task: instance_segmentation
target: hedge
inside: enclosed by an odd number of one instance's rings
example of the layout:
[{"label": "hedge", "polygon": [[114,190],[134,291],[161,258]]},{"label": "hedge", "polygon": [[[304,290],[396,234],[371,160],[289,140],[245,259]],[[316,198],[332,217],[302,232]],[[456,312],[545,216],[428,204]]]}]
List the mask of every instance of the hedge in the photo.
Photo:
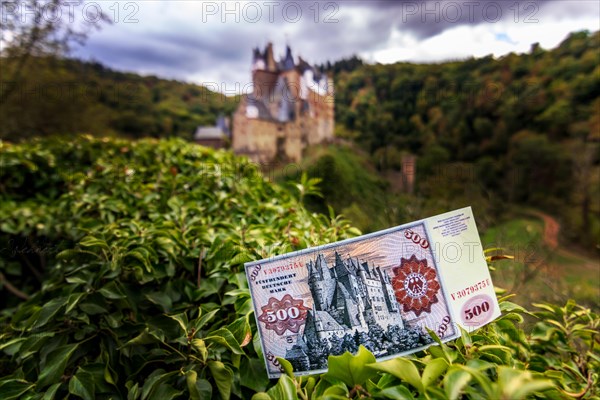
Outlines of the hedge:
[{"label": "hedge", "polygon": [[[251,398],[259,399],[422,398],[598,398],[597,384],[600,361],[598,326],[600,319],[591,311],[571,302],[563,306],[540,304],[533,314],[513,303],[497,288],[503,316],[475,333],[462,332],[462,338],[407,357],[376,363],[370,351],[361,346],[355,356],[348,353],[330,356],[328,373],[317,376],[294,378],[289,362],[279,359],[286,373],[278,380],[268,381],[265,370],[243,266],[243,262],[355,236],[361,234],[340,216],[312,214],[301,205],[302,184],[297,195],[266,180],[252,164],[225,151],[216,151],[178,140],[141,140],[103,139],[84,137],[38,139],[16,145],[0,141],[0,302],[0,399],[166,399]],[[532,329],[522,330],[524,315],[537,319]]]}]

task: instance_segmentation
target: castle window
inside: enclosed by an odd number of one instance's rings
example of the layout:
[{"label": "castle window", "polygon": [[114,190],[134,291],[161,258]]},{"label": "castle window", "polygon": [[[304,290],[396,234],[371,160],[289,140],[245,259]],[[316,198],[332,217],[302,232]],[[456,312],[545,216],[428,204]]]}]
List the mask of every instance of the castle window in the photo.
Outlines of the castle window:
[{"label": "castle window", "polygon": [[254,119],[259,117],[259,112],[257,107],[252,105],[248,105],[246,109],[246,114],[247,118],[252,118]]}]

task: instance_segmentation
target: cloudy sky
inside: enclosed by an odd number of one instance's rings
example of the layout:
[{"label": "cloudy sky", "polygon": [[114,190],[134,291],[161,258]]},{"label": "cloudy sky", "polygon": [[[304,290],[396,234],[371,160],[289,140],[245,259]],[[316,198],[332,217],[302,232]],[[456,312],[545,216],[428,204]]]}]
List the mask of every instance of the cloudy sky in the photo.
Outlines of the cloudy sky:
[{"label": "cloudy sky", "polygon": [[432,62],[492,54],[498,56],[513,52],[527,52],[534,41],[548,49],[557,45],[571,32],[586,29],[592,31],[600,30],[600,2],[593,0],[494,1],[490,0],[424,1],[248,1],[161,1],[145,0],[115,1],[91,1],[83,11],[88,18],[93,18],[99,8],[114,22],[91,35],[85,47],[76,49],[74,56],[99,61],[113,68],[183,80],[220,88],[225,93],[243,91],[250,80],[251,48],[264,45],[270,40],[274,43],[276,56],[284,53],[286,42],[291,45],[295,56],[300,55],[314,64],[358,54],[368,62],[392,63],[397,61]]}]

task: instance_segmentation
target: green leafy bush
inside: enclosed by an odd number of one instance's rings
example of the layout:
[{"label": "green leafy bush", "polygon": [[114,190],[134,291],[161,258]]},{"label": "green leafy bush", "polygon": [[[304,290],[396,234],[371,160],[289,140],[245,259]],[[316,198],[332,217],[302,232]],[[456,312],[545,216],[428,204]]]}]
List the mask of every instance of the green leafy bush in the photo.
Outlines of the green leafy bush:
[{"label": "green leafy bush", "polygon": [[176,140],[145,140],[134,142],[84,137],[71,141],[46,139],[15,145],[0,142],[0,288],[2,292],[0,322],[0,397],[4,399],[161,399],[247,398],[268,399],[372,397],[385,398],[500,398],[598,396],[598,316],[569,302],[564,308],[541,304],[540,321],[530,336],[518,327],[527,311],[501,298],[503,317],[484,328],[410,357],[377,363],[365,347],[354,356],[349,353],[329,358],[330,371],[320,376],[294,378],[289,363],[279,360],[286,373],[277,382],[267,380],[243,268],[243,262],[360,234],[343,219],[308,213],[290,193],[264,180],[250,164],[223,151],[215,151]]}]

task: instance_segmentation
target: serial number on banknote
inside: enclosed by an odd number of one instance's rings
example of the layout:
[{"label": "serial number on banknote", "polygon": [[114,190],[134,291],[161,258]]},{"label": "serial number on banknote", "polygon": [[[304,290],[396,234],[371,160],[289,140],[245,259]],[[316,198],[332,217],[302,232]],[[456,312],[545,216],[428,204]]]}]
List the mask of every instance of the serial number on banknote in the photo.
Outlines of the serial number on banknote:
[{"label": "serial number on banknote", "polygon": [[459,291],[452,293],[451,294],[452,299],[459,299],[472,294],[490,286],[491,285],[490,280],[491,279],[485,279],[475,284],[465,288]]}]

